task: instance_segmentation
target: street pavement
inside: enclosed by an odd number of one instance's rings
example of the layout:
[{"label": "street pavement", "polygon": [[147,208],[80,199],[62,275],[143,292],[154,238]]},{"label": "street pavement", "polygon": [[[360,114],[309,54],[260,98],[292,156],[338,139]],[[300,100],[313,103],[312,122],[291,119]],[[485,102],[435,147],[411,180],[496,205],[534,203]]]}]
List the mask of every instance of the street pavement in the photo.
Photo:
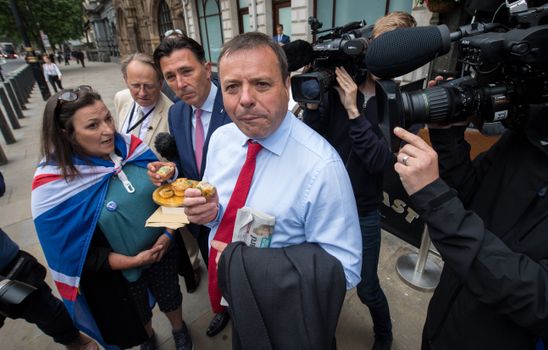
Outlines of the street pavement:
[{"label": "street pavement", "polygon": [[[6,194],[0,200],[0,225],[22,248],[35,256],[45,265],[45,262],[32,221],[30,207],[31,183],[36,165],[40,158],[40,134],[42,114],[45,104],[41,97],[36,85],[23,113],[26,118],[20,119],[21,129],[13,131],[18,142],[7,146],[2,138],[0,144],[8,158],[8,164],[0,166],[0,170],[4,175],[7,188]],[[431,292],[418,291],[410,287],[399,278],[395,269],[396,260],[403,255],[417,250],[389,233],[383,232],[379,268],[379,276],[382,286],[389,301],[394,331],[394,350],[419,349],[422,329]],[[197,291],[188,295],[184,286],[184,280],[180,280],[183,292],[183,316],[190,330],[196,349],[231,349],[231,330],[230,326],[213,338],[206,337],[205,331],[212,316],[208,301],[206,268],[203,264],[201,283]],[[120,65],[115,63],[87,62],[85,69],[73,62],[70,66],[59,65],[63,75],[62,85],[67,88],[73,88],[83,84],[90,85],[101,94],[108,108],[112,111],[114,94],[125,87],[120,70]],[[347,292],[336,335],[339,350],[370,349],[373,342],[372,324],[368,309],[361,303],[354,289]],[[64,348],[60,345],[55,343],[38,329],[22,320],[6,320],[5,326],[0,329],[0,349],[9,350],[44,349],[51,350]],[[161,350],[174,349],[169,322],[156,307],[154,311],[153,325],[158,337]],[[48,273],[47,282],[53,287],[51,277]]]}]

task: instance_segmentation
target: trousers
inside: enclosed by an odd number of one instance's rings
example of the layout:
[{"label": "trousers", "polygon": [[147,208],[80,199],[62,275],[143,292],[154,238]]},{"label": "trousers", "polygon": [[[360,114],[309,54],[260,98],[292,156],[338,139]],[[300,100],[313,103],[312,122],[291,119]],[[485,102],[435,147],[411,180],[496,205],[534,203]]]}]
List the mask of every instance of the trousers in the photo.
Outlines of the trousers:
[{"label": "trousers", "polygon": [[357,287],[357,294],[360,299],[369,309],[372,318],[375,337],[379,338],[388,337],[392,337],[392,327],[389,309],[388,302],[384,293],[381,289],[377,273],[381,241],[380,218],[380,214],[379,210],[374,210],[366,213],[359,218],[363,244],[363,248],[361,280]]}]

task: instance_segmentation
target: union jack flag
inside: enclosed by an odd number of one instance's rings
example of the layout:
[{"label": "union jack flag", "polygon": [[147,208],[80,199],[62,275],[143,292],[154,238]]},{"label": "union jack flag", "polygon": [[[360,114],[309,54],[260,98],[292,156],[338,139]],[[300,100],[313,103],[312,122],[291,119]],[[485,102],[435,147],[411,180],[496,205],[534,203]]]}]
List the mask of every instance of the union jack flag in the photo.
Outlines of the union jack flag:
[{"label": "union jack flag", "polygon": [[[110,178],[121,170],[111,161],[97,157],[83,158],[74,155],[73,161],[79,172],[78,176],[66,181],[63,177],[61,169],[55,161],[40,162],[33,178],[31,206],[33,219],[40,242],[55,284],[67,308],[77,327],[99,341],[106,349],[115,348],[104,343],[83,296],[78,289],[83,268],[87,253],[107,190]],[[122,157],[121,165],[130,164],[146,168],[147,163],[158,160],[150,148],[139,139],[131,135],[115,134],[115,152]]]}]

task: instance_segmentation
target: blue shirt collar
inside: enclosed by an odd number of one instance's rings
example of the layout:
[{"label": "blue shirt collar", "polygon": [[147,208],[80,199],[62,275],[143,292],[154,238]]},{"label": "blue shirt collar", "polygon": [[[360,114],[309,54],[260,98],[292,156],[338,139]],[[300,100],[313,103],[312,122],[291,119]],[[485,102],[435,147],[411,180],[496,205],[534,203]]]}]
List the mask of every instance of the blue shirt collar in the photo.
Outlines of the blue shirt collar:
[{"label": "blue shirt collar", "polygon": [[[278,128],[270,135],[263,139],[253,140],[261,144],[262,147],[273,153],[277,155],[281,155],[287,143],[292,127],[295,118],[291,112],[287,111],[286,116],[285,114],[284,119]],[[241,133],[242,138],[241,143],[243,148],[247,142],[248,138],[245,134]]]}]

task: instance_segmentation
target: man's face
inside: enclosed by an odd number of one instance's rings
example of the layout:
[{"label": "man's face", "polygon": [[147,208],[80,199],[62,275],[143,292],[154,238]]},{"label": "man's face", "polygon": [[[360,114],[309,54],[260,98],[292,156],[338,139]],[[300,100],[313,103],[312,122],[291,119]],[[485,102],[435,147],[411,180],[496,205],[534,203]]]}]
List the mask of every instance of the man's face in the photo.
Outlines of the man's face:
[{"label": "man's face", "polygon": [[158,102],[161,91],[161,81],[154,70],[150,65],[134,60],[128,64],[127,71],[127,75],[125,79],[126,84],[128,87],[132,97],[137,104],[144,107],[154,106]]},{"label": "man's face", "polygon": [[283,28],[281,26],[277,26],[276,28],[277,32],[278,35],[282,35],[283,33]]},{"label": "man's face", "polygon": [[260,47],[252,50],[243,50],[230,53],[221,59],[219,67],[223,97],[225,109],[233,121],[246,136],[256,139],[262,139],[272,134],[282,122],[288,110],[289,92],[289,79],[283,80],[276,54],[268,47]]},{"label": "man's face", "polygon": [[210,90],[211,66],[210,62],[204,63],[200,62],[191,50],[187,49],[180,49],[172,52],[170,56],[165,56],[160,59],[160,66],[165,79],[169,86],[175,93],[178,97],[186,103],[195,107],[201,107],[207,98]]}]

